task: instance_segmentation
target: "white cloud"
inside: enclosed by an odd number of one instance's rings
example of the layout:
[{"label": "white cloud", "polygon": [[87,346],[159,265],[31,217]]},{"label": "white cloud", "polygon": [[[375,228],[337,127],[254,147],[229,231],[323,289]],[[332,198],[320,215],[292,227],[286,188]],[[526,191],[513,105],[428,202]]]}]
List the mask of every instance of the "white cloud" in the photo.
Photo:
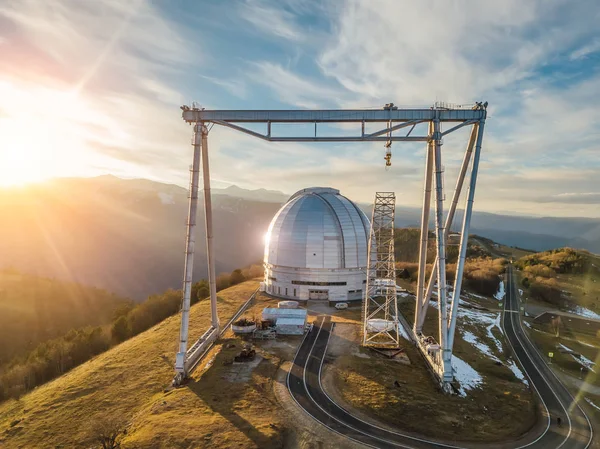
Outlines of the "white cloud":
[{"label": "white cloud", "polygon": [[[307,0],[247,1],[237,6],[235,23],[261,33],[241,31],[249,40],[240,45],[248,54],[221,53],[217,43],[227,38],[227,29],[205,49],[194,43],[204,42],[200,31],[172,21],[151,2],[57,0],[52,3],[26,0],[0,3],[0,44],[4,54],[0,61],[0,81],[27,91],[27,82],[62,91],[78,90],[84,112],[69,116],[88,155],[78,166],[87,162],[96,169],[186,184],[191,152],[191,129],[182,123],[177,105],[200,93],[218,108],[224,90],[238,98],[238,105],[225,96],[232,108],[251,109],[265,101],[265,90],[278,102],[304,108],[379,107],[390,100],[401,106],[424,106],[438,100],[466,103],[481,99],[490,101],[476,202],[478,210],[531,212],[542,198],[548,211],[578,215],[591,214],[600,170],[597,160],[598,108],[600,101],[600,78],[591,71],[586,79],[550,79],[539,70],[562,57],[565,61],[581,59],[600,49],[600,39],[588,36],[595,27],[594,2],[500,2],[421,2],[337,0],[316,4]],[[218,126],[210,135],[212,178],[250,188],[263,187],[291,192],[311,184],[331,184],[358,201],[371,201],[375,190],[394,189],[401,195],[403,205],[421,204],[424,146],[393,144],[393,166],[387,173],[383,168],[383,150],[381,144],[341,145],[271,144]],[[449,199],[466,141],[466,129],[445,139],[444,154]],[[223,88],[208,96],[193,86],[194,72],[207,81]],[[235,59],[248,61],[243,77],[231,78],[231,71],[217,73]],[[13,107],[0,97],[0,117]],[[206,64],[207,59],[219,56],[226,64]],[[358,127],[340,125],[340,130],[358,132]],[[271,44],[262,46],[264,36]]]},{"label": "white cloud", "polygon": [[248,0],[240,6],[240,16],[264,33],[293,41],[302,41],[305,37],[305,31],[300,28],[295,22],[295,14],[280,7],[273,6],[267,2],[258,0]]},{"label": "white cloud", "polygon": [[596,52],[600,51],[600,39],[596,39],[591,42],[581,47],[574,51],[570,55],[570,60],[576,60],[584,58],[589,55]]},{"label": "white cloud", "polygon": [[569,204],[600,204],[600,192],[586,192],[582,193],[564,193],[543,197],[538,198],[537,201],[544,202],[571,203]]},{"label": "white cloud", "polygon": [[[176,84],[170,81],[187,63],[191,52],[198,61],[202,53],[184,37],[185,29],[170,22],[152,3],[143,1],[125,2],[116,1],[94,2],[80,2],[73,0],[58,0],[49,3],[25,0],[0,5],[0,20],[11,22],[11,33],[5,35],[6,56],[0,62],[0,81],[10,86],[13,92],[21,93],[47,91],[68,95],[78,107],[63,118],[69,133],[53,142],[56,148],[49,146],[45,151],[65,158],[56,162],[56,166],[81,168],[79,162],[87,164],[85,173],[110,170],[114,173],[161,178],[175,168],[186,172],[189,141],[178,107],[183,97]],[[34,113],[39,121],[50,121],[56,113],[49,109],[44,112],[39,104]],[[14,111],[14,103],[3,95],[0,99],[0,110]],[[71,145],[75,137],[78,143],[71,153],[63,152],[61,146]],[[25,64],[17,64],[24,57]],[[36,106],[34,98],[30,105]]]},{"label": "white cloud", "polygon": [[248,73],[254,82],[262,84],[270,88],[277,96],[279,100],[298,107],[307,108],[312,108],[338,106],[342,103],[346,92],[336,87],[330,87],[328,82],[321,79],[312,79],[303,77],[294,73],[278,64],[266,61],[254,63],[250,64],[255,70]]},{"label": "white cloud", "polygon": [[207,76],[205,75],[200,75],[200,77],[209,81],[212,83],[221,87],[237,97],[242,99],[246,98],[247,94],[245,82],[243,80],[225,79]]}]

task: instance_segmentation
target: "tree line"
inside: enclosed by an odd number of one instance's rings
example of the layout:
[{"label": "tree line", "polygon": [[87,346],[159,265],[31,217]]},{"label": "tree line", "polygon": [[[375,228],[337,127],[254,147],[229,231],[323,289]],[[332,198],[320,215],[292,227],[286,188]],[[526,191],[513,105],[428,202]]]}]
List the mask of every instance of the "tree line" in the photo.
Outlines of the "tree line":
[{"label": "tree line", "polygon": [[128,300],[105,290],[76,283],[21,273],[17,270],[8,268],[0,271],[0,368],[7,365],[13,358],[25,355],[33,350],[41,343],[65,335],[69,330],[82,328],[86,326],[100,326],[111,322],[116,309],[127,304]]},{"label": "tree line", "polygon": [[[495,259],[487,257],[467,258],[464,266],[463,277],[463,287],[474,293],[482,295],[491,296],[495,294],[498,290],[500,281],[500,275],[505,272],[506,259],[501,258]],[[415,284],[418,279],[418,263],[410,262],[398,262],[396,265],[398,276],[408,279]],[[452,284],[454,280],[457,266],[455,262],[446,264],[446,275],[448,284]],[[426,266],[426,279],[429,279],[433,265],[429,262]]]},{"label": "tree line", "polygon": [[[585,275],[596,270],[589,253],[571,248],[560,248],[526,256],[518,260],[515,264],[523,273],[522,286],[528,290],[529,297],[560,307],[569,302],[556,278],[560,274]],[[598,298],[590,298],[590,307],[595,309]]]},{"label": "tree line", "polygon": [[[179,311],[182,298],[182,291],[172,289],[160,294],[152,295],[140,304],[123,303],[114,311],[112,320],[109,324],[98,326],[88,326],[70,330],[65,335],[42,342],[28,353],[14,358],[8,363],[0,367],[0,401],[12,398],[17,398],[28,391],[65,373],[95,356],[124,341],[146,330]],[[262,268],[257,264],[244,269],[237,269],[230,273],[220,274],[216,280],[216,286],[218,291],[262,275]],[[209,297],[209,286],[207,280],[203,279],[192,285],[191,301],[192,305]]]}]

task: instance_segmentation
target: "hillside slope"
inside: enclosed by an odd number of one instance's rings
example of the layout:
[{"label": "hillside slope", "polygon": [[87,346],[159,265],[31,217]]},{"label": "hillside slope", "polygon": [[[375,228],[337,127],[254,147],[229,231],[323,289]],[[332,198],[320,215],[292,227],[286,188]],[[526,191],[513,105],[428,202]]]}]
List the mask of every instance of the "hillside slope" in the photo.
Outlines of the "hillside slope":
[{"label": "hillside slope", "polygon": [[[23,272],[74,281],[103,288],[137,300],[171,288],[180,288],[188,201],[187,190],[181,187],[140,179],[127,180],[109,176],[94,178],[57,179],[25,188],[0,189],[0,234],[0,269],[13,266]],[[261,190],[246,190],[232,186],[226,189],[213,189],[213,212],[217,272],[229,272],[238,267],[255,263],[263,257],[264,237],[271,219],[287,196],[281,192]],[[600,219],[518,217],[474,212],[471,232],[505,244],[540,250],[567,245],[600,252]],[[200,200],[196,241],[195,278],[204,278],[206,271],[202,202]],[[419,226],[420,209],[397,206],[396,226]],[[361,208],[370,218],[373,206],[361,204]],[[458,210],[453,229],[457,231],[462,213]]]},{"label": "hillside slope", "polygon": [[[4,448],[28,447],[87,447],[93,437],[92,430],[96,424],[110,417],[122,419],[130,424],[127,447],[189,447],[194,438],[198,441],[209,431],[206,424],[225,433],[235,431],[234,424],[212,410],[213,395],[217,397],[217,390],[210,388],[205,397],[199,397],[203,381],[195,382],[197,389],[183,388],[164,393],[163,389],[169,385],[173,375],[173,360],[177,345],[180,317],[176,315],[87,362],[59,378],[40,387],[18,400],[11,400],[0,404],[0,445]],[[219,319],[224,323],[252,293],[258,286],[258,281],[248,281],[219,292]],[[206,329],[210,322],[209,301],[202,301],[191,308],[190,334],[197,337]],[[156,425],[156,414],[160,414],[160,429]]]},{"label": "hillside slope", "polygon": [[569,248],[562,248],[554,250],[533,254],[520,258],[515,265],[520,269],[521,288],[525,289],[525,296],[530,299],[563,310],[598,319],[600,315],[600,257],[586,251],[576,250]]},{"label": "hillside slope", "polygon": [[72,329],[90,325],[95,326],[110,322],[117,308],[124,306],[128,303],[126,299],[101,289],[84,286],[79,284],[23,274],[13,270],[0,271],[0,367],[14,357],[22,355],[44,341],[65,334]]},{"label": "hillside slope", "polygon": [[[86,179],[59,179],[21,189],[0,190],[0,235],[0,268],[13,266],[23,272],[79,282],[83,284],[100,287],[137,300],[145,299],[150,294],[162,292],[170,288],[180,288],[184,255],[188,197],[186,188],[143,180],[126,180],[108,176]],[[213,205],[216,263],[217,272],[229,272],[236,268],[254,263],[262,258],[264,248],[264,237],[269,223],[280,204],[254,201],[222,195],[215,195]],[[194,276],[197,280],[206,276],[206,246],[204,242],[203,209],[201,200],[197,217],[196,250]]]}]

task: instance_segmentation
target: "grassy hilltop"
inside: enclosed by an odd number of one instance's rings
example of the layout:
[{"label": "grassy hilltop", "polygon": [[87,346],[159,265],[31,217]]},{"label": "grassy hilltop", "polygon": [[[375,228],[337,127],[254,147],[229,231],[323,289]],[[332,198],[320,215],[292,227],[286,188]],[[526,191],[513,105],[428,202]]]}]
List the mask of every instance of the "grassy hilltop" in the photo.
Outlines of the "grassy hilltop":
[{"label": "grassy hilltop", "polygon": [[[268,409],[269,404],[256,389],[243,389],[244,384],[228,384],[219,379],[218,370],[209,370],[199,379],[201,369],[189,387],[165,392],[173,376],[173,357],[176,350],[179,328],[179,316],[175,315],[76,368],[61,377],[42,386],[16,400],[10,400],[0,404],[0,447],[52,448],[85,447],[93,445],[98,425],[114,419],[127,423],[127,432],[122,447],[189,447],[193,442],[204,441],[215,446],[232,445],[246,447],[252,444],[263,447],[279,441],[278,431],[270,427],[268,414],[261,415],[253,409],[254,404]],[[258,286],[258,281],[247,281],[219,292],[219,313],[221,321],[225,323]],[[202,301],[191,308],[190,331],[192,337],[200,335],[210,324],[209,301]],[[223,397],[229,398],[225,409],[221,402]],[[228,393],[219,399],[224,388]],[[273,374],[265,372],[265,379]],[[265,363],[265,370],[272,365]],[[259,369],[254,375],[262,375]]]}]

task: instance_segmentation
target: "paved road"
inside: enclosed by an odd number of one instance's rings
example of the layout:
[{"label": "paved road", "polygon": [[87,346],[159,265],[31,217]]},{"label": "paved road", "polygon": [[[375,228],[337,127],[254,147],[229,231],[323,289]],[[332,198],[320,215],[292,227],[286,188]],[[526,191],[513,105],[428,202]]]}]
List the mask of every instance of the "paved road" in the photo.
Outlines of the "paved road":
[{"label": "paved road", "polygon": [[[517,357],[539,394],[551,419],[549,429],[543,437],[537,444],[530,447],[548,448],[585,449],[590,445],[593,432],[588,418],[579,406],[575,403],[571,395],[547,365],[543,358],[523,330],[519,314],[519,305],[517,287],[513,279],[513,268],[509,263],[507,271],[507,282],[505,308],[503,319],[503,325],[508,339]],[[562,424],[559,428],[557,424],[557,417],[561,418]]]},{"label": "paved road", "polygon": [[[333,325],[328,317],[320,317],[311,331],[305,337],[297,353],[287,379],[288,388],[295,401],[312,417],[334,432],[367,446],[379,448],[396,448],[435,449],[463,447],[509,449],[523,448],[540,449],[585,449],[589,444],[591,437],[591,429],[587,418],[578,406],[571,407],[572,399],[568,392],[552,374],[522,330],[517,312],[516,289],[512,282],[512,274],[509,269],[507,287],[507,299],[505,303],[504,326],[508,338],[530,379],[541,395],[546,408],[554,418],[542,435],[526,435],[517,442],[490,444],[471,444],[467,445],[456,442],[438,442],[380,428],[357,418],[339,406],[329,398],[322,388],[320,378],[322,366]],[[556,422],[557,416],[562,416],[563,424],[559,428]]]}]

